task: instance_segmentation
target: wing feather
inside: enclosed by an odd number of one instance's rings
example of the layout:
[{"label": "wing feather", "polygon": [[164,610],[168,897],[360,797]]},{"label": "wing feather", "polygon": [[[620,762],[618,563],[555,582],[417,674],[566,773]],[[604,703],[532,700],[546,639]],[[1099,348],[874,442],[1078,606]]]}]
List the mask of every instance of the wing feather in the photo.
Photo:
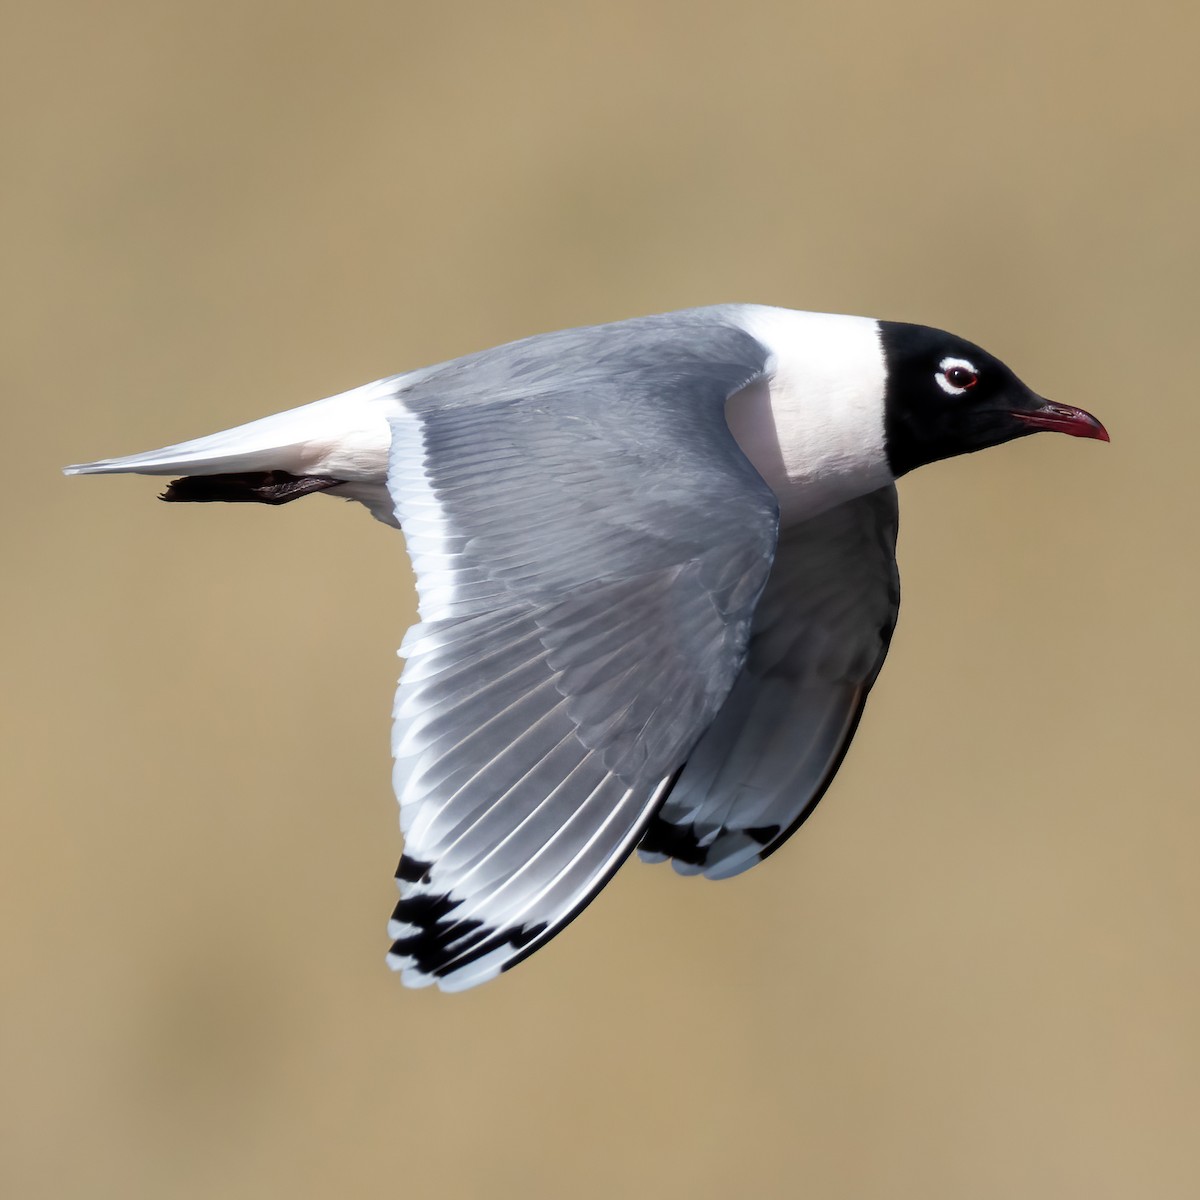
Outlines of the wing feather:
[{"label": "wing feather", "polygon": [[889,486],[787,529],[781,536],[771,576],[757,609],[747,661],[720,712],[699,741],[665,803],[650,824],[639,851],[646,861],[672,860],[677,872],[723,879],[749,868],[779,847],[809,815],[830,784],[850,744],[871,687],[883,663],[899,608],[899,583],[895,563],[897,512],[895,489]]},{"label": "wing feather", "polygon": [[[542,338],[427,376],[402,396],[406,412],[395,419],[388,482],[417,576],[421,623],[404,638],[405,665],[394,709],[395,782],[405,839],[389,962],[409,984],[470,987],[521,960],[557,932],[590,900],[637,843],[672,779],[728,694],[746,654],[753,611],[768,577],[778,521],[774,496],[745,460],[724,423],[724,400],[762,369],[766,351],[753,338],[710,317],[703,322],[654,320]],[[564,355],[547,371],[546,354]]]}]

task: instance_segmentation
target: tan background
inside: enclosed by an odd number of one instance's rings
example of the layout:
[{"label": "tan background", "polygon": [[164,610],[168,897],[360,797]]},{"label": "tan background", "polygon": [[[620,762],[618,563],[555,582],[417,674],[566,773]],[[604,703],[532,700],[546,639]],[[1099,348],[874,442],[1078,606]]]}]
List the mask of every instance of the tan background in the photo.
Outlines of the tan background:
[{"label": "tan background", "polygon": [[[1200,900],[1196,752],[1198,117],[1196,4],[884,3],[863,4],[45,4],[14,12],[5,37],[4,628],[0,1194],[51,1197],[1188,1197],[1200,1194]],[[534,331],[734,298],[951,326],[1007,358],[1036,389],[1102,415],[1113,446],[1044,437],[924,471],[902,485],[905,607],[894,649],[848,764],[813,822],[765,868],[718,886],[631,864],[568,934],[501,982],[461,997],[405,992],[382,964],[399,842],[387,764],[389,702],[414,594],[400,539],[359,511],[318,498],[283,509],[158,505],[153,480],[60,478],[61,464],[196,436],[378,377]]]}]

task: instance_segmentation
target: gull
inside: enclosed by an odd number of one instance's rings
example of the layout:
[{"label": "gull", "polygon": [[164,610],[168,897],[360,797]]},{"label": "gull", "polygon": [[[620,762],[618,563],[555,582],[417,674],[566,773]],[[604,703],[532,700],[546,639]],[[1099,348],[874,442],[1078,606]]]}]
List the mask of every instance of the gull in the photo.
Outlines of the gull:
[{"label": "gull", "polygon": [[419,589],[419,622],[406,634],[394,715],[394,782],[404,839],[387,961],[407,985],[462,990],[495,977],[539,949],[589,903],[631,852],[713,880],[737,875],[776,851],[813,811],[842,763],[886,654],[899,608],[896,480],[916,467],[1045,430],[1108,441],[1103,425],[1083,410],[1044,400],[980,347],[936,328],[867,318],[730,304],[547,333],[396,376],[207,437],[136,455],[71,466],[66,473],[172,475],[165,501],[287,503],[313,493],[352,499],[403,532]]}]

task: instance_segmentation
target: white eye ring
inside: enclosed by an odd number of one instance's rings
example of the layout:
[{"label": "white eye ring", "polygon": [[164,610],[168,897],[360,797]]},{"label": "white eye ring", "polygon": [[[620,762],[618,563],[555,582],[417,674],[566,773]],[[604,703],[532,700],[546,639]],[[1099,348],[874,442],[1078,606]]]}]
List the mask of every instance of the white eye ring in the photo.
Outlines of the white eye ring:
[{"label": "white eye ring", "polygon": [[[968,360],[955,357],[945,357],[939,364],[939,369],[935,377],[938,386],[947,394],[953,396],[962,396],[975,383],[978,373],[976,367]],[[972,377],[971,383],[964,386],[957,386],[949,381],[948,372],[956,368],[961,368],[970,372]]]}]

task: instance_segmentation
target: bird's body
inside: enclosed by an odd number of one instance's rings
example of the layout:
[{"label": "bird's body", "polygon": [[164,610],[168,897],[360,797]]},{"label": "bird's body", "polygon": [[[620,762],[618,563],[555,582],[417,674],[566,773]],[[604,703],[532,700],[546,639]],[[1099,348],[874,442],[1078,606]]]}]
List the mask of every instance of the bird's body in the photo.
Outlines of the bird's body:
[{"label": "bird's body", "polygon": [[385,380],[204,439],[67,470],[180,475],[165,499],[284,502],[318,490],[364,502],[379,519],[403,528],[417,578],[421,619],[405,639],[393,746],[405,844],[389,961],[409,982],[461,989],[495,976],[547,941],[592,898],[632,849],[715,879],[740,872],[778,847],[814,807],[839,765],[885,655],[898,609],[895,478],[917,465],[1045,428],[1107,438],[1089,414],[1044,402],[979,347],[926,327],[734,304],[547,334]]}]

